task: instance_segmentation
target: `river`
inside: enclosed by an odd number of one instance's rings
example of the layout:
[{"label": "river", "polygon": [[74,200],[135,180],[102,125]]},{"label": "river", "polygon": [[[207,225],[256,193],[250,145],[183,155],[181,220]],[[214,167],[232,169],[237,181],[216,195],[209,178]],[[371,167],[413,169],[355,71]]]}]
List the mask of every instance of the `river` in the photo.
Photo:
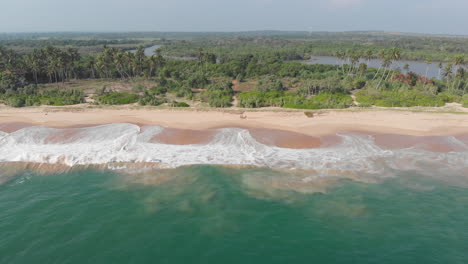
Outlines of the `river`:
[{"label": "river", "polygon": [[[406,63],[409,65],[409,71],[426,76],[430,78],[435,78],[439,79],[441,72],[439,68],[439,62],[434,62],[430,64],[424,62],[407,60],[402,60],[392,63],[391,68],[394,69],[400,69],[404,73],[409,72],[403,69]],[[342,60],[335,57],[331,56],[312,56],[310,60],[304,62],[310,64],[342,65]],[[376,59],[372,59],[368,61],[366,60],[361,60],[360,63],[367,63],[368,67],[377,68],[381,67],[382,63],[382,60]]]},{"label": "river", "polygon": [[[409,66],[409,71],[426,76],[432,78],[440,79],[441,71],[439,67],[439,62],[434,62],[430,64],[424,62],[418,61],[405,60],[402,60],[392,63],[391,68],[394,69],[400,69],[403,73],[407,73],[408,71],[404,70],[404,67],[407,63]],[[342,61],[336,57],[330,56],[312,56],[310,60],[302,61],[307,64],[316,64],[337,65],[341,65]],[[367,63],[368,67],[377,68],[381,67],[383,61],[379,59],[372,59],[368,61],[363,59],[359,63]],[[162,47],[162,45],[156,45],[145,48],[145,55],[148,56],[154,55],[156,50]],[[192,60],[195,58],[188,57],[164,56],[164,57],[183,60]],[[132,50],[133,53],[137,50]]]}]

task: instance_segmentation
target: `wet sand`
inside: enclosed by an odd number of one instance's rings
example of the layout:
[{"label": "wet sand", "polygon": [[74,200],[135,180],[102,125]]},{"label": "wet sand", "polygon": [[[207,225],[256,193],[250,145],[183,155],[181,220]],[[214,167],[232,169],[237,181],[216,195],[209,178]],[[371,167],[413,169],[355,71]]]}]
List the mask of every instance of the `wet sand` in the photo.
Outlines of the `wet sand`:
[{"label": "wet sand", "polygon": [[341,138],[335,135],[329,135],[320,137],[316,137],[294,132],[291,132],[283,130],[279,130],[260,128],[251,128],[253,129],[248,129],[253,138],[257,141],[263,144],[268,145],[275,146],[283,148],[300,149],[306,149],[324,147],[332,146],[341,143]]},{"label": "wet sand", "polygon": [[[374,134],[373,137],[375,141],[376,145],[386,149],[395,149],[412,148],[421,149],[433,152],[442,152],[440,153],[453,152],[468,151],[467,146],[461,146],[455,142],[450,142],[446,136],[414,136],[391,134]],[[468,139],[468,135],[462,135],[454,138],[463,142],[468,142],[465,138]]]},{"label": "wet sand", "polygon": [[245,112],[246,119],[241,119],[238,112],[211,111],[132,109],[82,109],[76,110],[64,108],[52,110],[41,108],[25,108],[20,109],[4,107],[0,107],[0,131],[11,133],[26,127],[36,125],[63,129],[52,133],[45,139],[45,143],[59,143],[71,141],[79,137],[80,128],[94,126],[98,124],[121,123],[132,123],[140,126],[149,125],[158,125],[168,127],[150,140],[154,142],[183,145],[188,144],[205,144],[211,141],[217,133],[216,129],[234,127],[248,129],[252,136],[260,143],[286,148],[304,149],[333,146],[340,143],[342,139],[335,134],[357,131],[365,135],[372,135],[377,145],[385,149],[408,148],[412,147],[437,152],[466,151],[452,142],[448,142],[446,136],[452,136],[464,142],[468,142],[468,115],[463,114],[421,113],[398,111],[335,111],[321,112],[308,119],[303,112]]},{"label": "wet sand", "polygon": [[185,129],[169,128],[165,128],[162,132],[153,137],[150,141],[159,143],[177,145],[203,144],[207,144],[211,141],[216,133],[216,130],[197,130]]},{"label": "wet sand", "polygon": [[0,123],[0,131],[8,133],[12,133],[24,128],[32,126],[33,125],[29,123],[15,122],[10,122],[6,123]]}]

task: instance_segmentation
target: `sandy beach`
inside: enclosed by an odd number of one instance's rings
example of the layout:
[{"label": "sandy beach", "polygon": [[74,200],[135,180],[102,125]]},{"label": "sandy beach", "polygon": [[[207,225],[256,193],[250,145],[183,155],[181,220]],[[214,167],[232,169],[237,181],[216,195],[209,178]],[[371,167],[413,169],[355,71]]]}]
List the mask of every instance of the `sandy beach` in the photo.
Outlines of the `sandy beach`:
[{"label": "sandy beach", "polygon": [[115,123],[130,123],[140,125],[159,125],[177,129],[202,130],[230,127],[282,130],[317,137],[344,132],[362,132],[422,136],[464,135],[468,133],[468,114],[391,111],[382,110],[336,111],[328,110],[317,113],[311,118],[306,116],[303,112],[269,111],[245,112],[246,119],[240,118],[242,112],[215,110],[208,111],[194,110],[162,109],[101,108],[18,108],[0,107],[0,131],[11,132],[27,126],[35,125],[62,128],[69,127],[79,127]]}]

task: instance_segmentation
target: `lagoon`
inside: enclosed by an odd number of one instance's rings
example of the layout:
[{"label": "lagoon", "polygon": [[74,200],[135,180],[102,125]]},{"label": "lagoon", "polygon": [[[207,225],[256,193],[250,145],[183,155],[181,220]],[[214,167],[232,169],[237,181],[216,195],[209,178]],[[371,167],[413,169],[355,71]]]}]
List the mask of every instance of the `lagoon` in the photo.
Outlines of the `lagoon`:
[{"label": "lagoon", "polygon": [[[391,68],[394,69],[400,69],[403,73],[407,73],[408,71],[404,70],[404,67],[407,63],[409,66],[409,71],[426,76],[432,78],[440,79],[440,75],[444,71],[439,68],[439,62],[434,62],[430,64],[423,62],[419,61],[403,60],[392,63]],[[342,61],[336,57],[332,56],[312,56],[310,60],[304,62],[307,64],[315,64],[338,65],[342,65]],[[382,64],[382,60],[376,59],[366,60],[362,59],[359,63],[367,63],[368,67],[375,68],[379,68]],[[345,61],[344,64],[350,64],[349,62]]]}]

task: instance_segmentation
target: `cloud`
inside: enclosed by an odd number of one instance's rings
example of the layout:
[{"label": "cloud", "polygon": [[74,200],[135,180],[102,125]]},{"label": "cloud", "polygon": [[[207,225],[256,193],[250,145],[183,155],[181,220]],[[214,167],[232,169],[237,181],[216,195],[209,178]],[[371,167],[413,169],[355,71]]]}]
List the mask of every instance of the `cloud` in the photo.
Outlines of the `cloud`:
[{"label": "cloud", "polygon": [[333,7],[340,8],[348,8],[356,6],[362,3],[365,0],[331,0],[331,4]]}]

